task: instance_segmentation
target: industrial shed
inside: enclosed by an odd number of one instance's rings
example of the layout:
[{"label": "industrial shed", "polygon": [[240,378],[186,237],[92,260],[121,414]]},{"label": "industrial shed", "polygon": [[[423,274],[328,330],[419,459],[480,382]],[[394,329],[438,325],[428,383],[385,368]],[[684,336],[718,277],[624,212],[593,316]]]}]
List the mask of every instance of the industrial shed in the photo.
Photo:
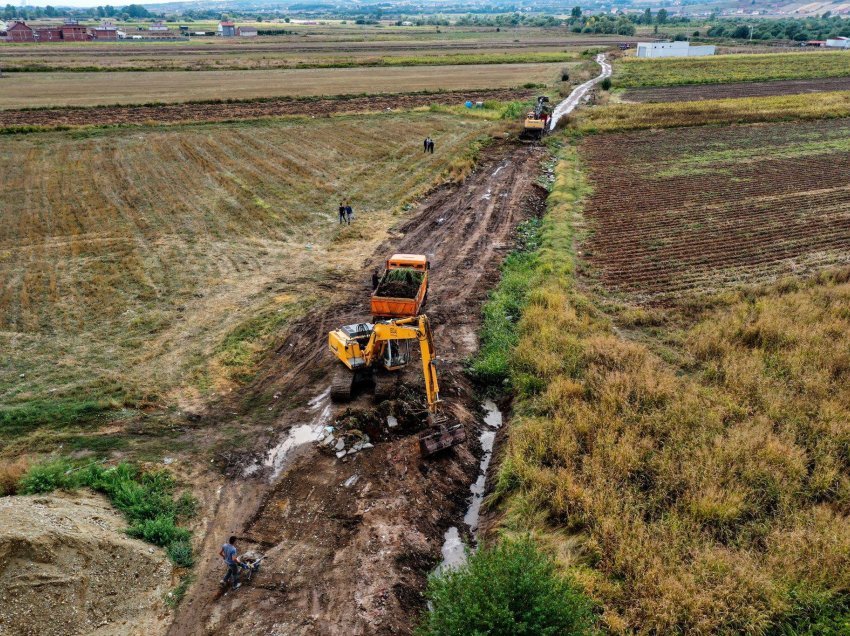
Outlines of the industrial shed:
[{"label": "industrial shed", "polygon": [[711,45],[705,45],[691,46],[689,42],[684,41],[666,42],[642,42],[637,44],[637,57],[646,58],[676,57],[707,56],[715,54],[715,46]]}]

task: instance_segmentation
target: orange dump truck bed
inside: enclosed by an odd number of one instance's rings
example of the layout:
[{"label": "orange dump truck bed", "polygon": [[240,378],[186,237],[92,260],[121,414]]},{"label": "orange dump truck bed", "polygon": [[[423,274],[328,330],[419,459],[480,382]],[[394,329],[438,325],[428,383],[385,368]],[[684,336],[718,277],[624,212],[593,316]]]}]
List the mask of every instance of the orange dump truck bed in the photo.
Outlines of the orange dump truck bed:
[{"label": "orange dump truck bed", "polygon": [[[371,296],[370,302],[372,315],[376,317],[389,318],[400,318],[418,316],[425,301],[428,287],[428,271],[430,267],[430,263],[424,255],[405,254],[395,254],[386,260],[386,271],[377,289]],[[388,271],[401,268],[412,269],[423,273],[421,284],[414,294],[408,297],[399,297],[379,295]]]}]

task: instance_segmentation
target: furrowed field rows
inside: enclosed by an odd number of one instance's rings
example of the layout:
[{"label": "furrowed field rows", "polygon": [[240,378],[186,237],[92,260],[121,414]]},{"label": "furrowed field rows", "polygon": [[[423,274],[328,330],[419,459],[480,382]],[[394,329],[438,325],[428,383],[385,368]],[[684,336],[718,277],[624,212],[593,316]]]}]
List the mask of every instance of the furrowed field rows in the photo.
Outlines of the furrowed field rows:
[{"label": "furrowed field rows", "polygon": [[688,85],[660,88],[629,89],[623,95],[623,99],[630,102],[653,103],[699,101],[717,99],[759,97],[850,90],[850,77],[839,77],[810,80],[799,80],[756,82],[747,82],[707,85]]},{"label": "furrowed field rows", "polygon": [[[688,289],[706,293],[731,285],[761,282],[823,266],[850,262],[850,155],[845,151],[824,151],[846,134],[848,121],[810,123],[801,131],[789,124],[739,127],[732,131],[676,131],[593,137],[584,142],[583,151],[595,190],[584,210],[594,232],[585,245],[586,257],[601,282],[615,290],[635,294],[652,301],[665,302]],[[815,153],[819,142],[826,147],[820,154]]]}]

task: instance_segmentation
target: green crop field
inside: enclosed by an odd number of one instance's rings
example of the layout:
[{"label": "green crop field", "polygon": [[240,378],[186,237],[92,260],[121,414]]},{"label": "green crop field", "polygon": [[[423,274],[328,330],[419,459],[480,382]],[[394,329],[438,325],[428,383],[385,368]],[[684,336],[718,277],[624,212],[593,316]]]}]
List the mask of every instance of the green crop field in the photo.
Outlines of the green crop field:
[{"label": "green crop field", "polygon": [[750,81],[760,81],[850,76],[850,63],[846,54],[841,52],[807,52],[797,53],[743,55],[722,55],[706,57],[651,59],[641,59],[633,57],[622,58],[615,63],[613,81],[615,87],[622,88],[657,86],[670,86],[684,84],[705,84]]}]

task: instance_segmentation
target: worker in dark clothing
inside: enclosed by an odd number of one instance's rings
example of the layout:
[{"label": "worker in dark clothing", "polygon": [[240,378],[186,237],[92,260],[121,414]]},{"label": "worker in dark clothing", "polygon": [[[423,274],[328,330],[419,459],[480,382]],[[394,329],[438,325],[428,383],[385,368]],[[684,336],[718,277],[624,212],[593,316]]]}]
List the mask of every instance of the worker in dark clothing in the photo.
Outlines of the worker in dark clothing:
[{"label": "worker in dark clothing", "polygon": [[435,142],[431,139],[429,137],[429,151],[432,155],[434,152],[435,146]]},{"label": "worker in dark clothing", "polygon": [[423,150],[425,153],[429,152],[430,145],[431,141],[430,137],[426,137],[423,143]]},{"label": "worker in dark clothing", "polygon": [[239,569],[242,563],[237,554],[237,550],[235,546],[236,537],[232,535],[222,547],[219,553],[227,567],[227,572],[222,580],[222,585],[232,584],[233,591],[237,589],[242,585],[239,581]]},{"label": "worker in dark clothing", "polygon": [[345,212],[347,220],[348,225],[351,225],[351,221],[353,217],[353,210],[350,204],[346,204],[345,208]]},{"label": "worker in dark clothing", "polygon": [[375,268],[373,273],[372,276],[372,285],[373,291],[377,289],[380,281],[380,278],[379,273],[377,268]]},{"label": "worker in dark clothing", "polygon": [[346,209],[345,205],[341,202],[339,206],[339,211],[338,209],[339,217],[339,224],[345,224],[346,222]]}]

